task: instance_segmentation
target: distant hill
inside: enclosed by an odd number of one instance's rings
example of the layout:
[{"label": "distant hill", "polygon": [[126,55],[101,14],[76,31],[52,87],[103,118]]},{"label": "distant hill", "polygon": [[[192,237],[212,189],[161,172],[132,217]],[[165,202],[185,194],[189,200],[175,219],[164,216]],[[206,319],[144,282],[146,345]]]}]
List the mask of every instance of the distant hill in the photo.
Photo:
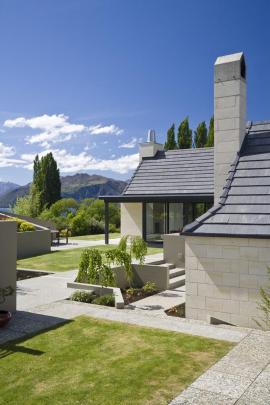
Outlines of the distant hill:
[{"label": "distant hill", "polygon": [[2,196],[7,193],[14,190],[15,189],[21,186],[18,186],[20,185],[14,183],[8,182],[1,182],[0,180],[0,196]]},{"label": "distant hill", "polygon": [[[121,194],[127,184],[125,181],[117,180],[97,175],[89,175],[85,173],[78,173],[78,174],[61,177],[62,189],[62,198],[73,198],[79,201],[85,198],[96,198],[102,195],[117,195]],[[0,207],[4,208],[14,204],[17,198],[25,195],[29,193],[30,184],[23,186],[18,186],[12,190],[0,195]]]}]

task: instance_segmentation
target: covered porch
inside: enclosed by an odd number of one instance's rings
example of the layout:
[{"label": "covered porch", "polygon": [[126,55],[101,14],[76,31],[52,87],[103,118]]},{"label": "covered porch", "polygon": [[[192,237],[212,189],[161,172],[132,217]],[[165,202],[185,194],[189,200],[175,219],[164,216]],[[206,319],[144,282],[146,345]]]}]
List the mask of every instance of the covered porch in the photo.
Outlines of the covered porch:
[{"label": "covered porch", "polygon": [[106,196],[100,197],[104,200],[105,212],[105,243],[109,244],[109,206],[110,202],[121,204],[121,235],[137,235],[142,237],[148,244],[159,245],[163,243],[163,234],[180,233],[185,225],[192,222],[198,217],[208,210],[213,204],[213,198],[210,194],[204,195],[199,195],[154,195],[133,196],[128,195],[112,196]]}]

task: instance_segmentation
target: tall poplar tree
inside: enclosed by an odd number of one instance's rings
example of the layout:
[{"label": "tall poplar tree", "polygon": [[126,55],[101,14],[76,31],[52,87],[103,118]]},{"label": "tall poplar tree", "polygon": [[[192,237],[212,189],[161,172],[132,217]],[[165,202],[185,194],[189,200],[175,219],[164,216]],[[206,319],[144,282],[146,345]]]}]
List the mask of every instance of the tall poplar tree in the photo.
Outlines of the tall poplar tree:
[{"label": "tall poplar tree", "polygon": [[164,145],[164,149],[167,151],[168,150],[172,150],[177,149],[177,144],[175,138],[175,126],[174,124],[168,129],[167,134],[167,139]]},{"label": "tall poplar tree", "polygon": [[194,132],[195,147],[197,148],[201,148],[205,147],[207,140],[207,129],[205,121],[204,121],[200,123],[199,123],[197,128]]},{"label": "tall poplar tree", "polygon": [[213,147],[214,145],[214,116],[212,116],[210,120],[209,126],[208,133],[207,141],[205,146],[208,147]]},{"label": "tall poplar tree", "polygon": [[178,145],[179,149],[187,149],[192,147],[192,131],[189,127],[189,121],[187,116],[180,124],[178,128],[178,137],[177,135],[178,141]]}]

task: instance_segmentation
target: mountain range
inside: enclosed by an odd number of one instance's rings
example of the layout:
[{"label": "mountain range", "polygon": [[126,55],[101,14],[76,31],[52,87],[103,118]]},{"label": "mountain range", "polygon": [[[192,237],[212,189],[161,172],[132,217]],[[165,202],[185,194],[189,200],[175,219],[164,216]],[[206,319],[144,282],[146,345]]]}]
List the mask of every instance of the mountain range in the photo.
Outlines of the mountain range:
[{"label": "mountain range", "polygon": [[[62,198],[73,198],[79,201],[85,198],[96,198],[102,195],[117,195],[121,194],[127,184],[125,181],[117,180],[98,175],[91,175],[84,173],[78,173],[78,174],[61,177],[62,191]],[[30,189],[30,183],[26,185],[21,186],[8,182],[0,182],[0,207],[6,208],[15,204],[17,198],[27,195]]]}]

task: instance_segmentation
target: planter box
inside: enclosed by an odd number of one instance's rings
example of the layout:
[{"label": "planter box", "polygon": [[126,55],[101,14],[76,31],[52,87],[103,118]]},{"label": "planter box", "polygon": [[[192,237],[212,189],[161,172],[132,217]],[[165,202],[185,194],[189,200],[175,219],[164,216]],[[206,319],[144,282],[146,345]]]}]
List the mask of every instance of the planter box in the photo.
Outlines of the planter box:
[{"label": "planter box", "polygon": [[95,285],[91,284],[74,282],[68,282],[67,285],[68,288],[72,288],[78,290],[82,290],[93,291],[99,295],[113,294],[115,297],[115,308],[119,309],[123,309],[124,307],[124,301],[120,288],[114,287],[103,287],[99,285]]}]

